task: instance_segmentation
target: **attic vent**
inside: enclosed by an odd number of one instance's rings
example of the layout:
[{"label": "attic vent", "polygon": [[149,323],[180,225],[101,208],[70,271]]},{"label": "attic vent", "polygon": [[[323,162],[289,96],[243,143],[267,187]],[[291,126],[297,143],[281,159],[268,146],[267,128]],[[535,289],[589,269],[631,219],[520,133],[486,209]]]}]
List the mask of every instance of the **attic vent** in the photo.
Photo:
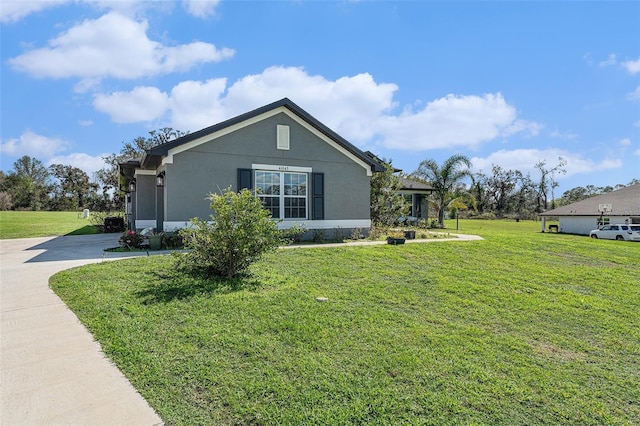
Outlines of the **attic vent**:
[{"label": "attic vent", "polygon": [[290,150],[290,130],[289,126],[283,125],[277,125],[277,149],[282,150]]}]

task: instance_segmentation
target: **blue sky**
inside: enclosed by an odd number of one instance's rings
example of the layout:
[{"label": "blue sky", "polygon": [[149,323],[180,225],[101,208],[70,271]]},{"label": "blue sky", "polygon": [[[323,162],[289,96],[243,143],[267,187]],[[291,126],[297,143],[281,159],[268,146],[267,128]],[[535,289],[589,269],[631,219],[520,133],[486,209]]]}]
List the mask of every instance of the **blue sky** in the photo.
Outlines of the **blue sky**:
[{"label": "blue sky", "polygon": [[48,164],[72,164],[90,173],[102,167],[101,155],[119,151],[123,143],[163,126],[192,132],[286,96],[361,149],[392,159],[395,166],[411,173],[423,159],[443,160],[457,152],[471,157],[475,171],[490,172],[493,164],[538,176],[534,167],[539,160],[555,166],[560,156],[567,161],[566,174],[557,176],[556,196],[576,186],[625,184],[640,176],[640,2],[586,2],[286,1],[155,1],[53,0],[36,2],[1,0],[1,105],[0,168],[8,172],[17,158],[28,154]]}]

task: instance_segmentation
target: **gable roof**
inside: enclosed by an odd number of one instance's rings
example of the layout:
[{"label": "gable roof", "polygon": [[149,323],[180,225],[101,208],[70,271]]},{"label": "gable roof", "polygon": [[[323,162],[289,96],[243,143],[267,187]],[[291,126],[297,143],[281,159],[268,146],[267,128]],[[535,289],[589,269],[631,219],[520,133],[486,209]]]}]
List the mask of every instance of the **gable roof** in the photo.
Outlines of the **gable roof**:
[{"label": "gable roof", "polygon": [[431,185],[413,180],[405,177],[399,177],[400,182],[402,186],[401,189],[403,191],[411,191],[417,193],[424,193],[429,194],[433,192],[433,189]]},{"label": "gable roof", "polygon": [[170,154],[170,150],[175,149],[189,143],[217,132],[223,131],[247,121],[281,108],[285,108],[332,141],[369,166],[372,172],[379,172],[384,170],[383,166],[378,162],[353,145],[298,106],[288,98],[284,98],[280,100],[208,127],[147,150],[141,160],[141,166],[144,168],[155,168],[161,163],[162,159]]},{"label": "gable roof", "polygon": [[603,194],[602,194],[545,212],[540,214],[540,216],[601,216],[600,206],[603,204],[611,204],[611,212],[605,214],[608,216],[640,216],[640,184],[636,184]]}]

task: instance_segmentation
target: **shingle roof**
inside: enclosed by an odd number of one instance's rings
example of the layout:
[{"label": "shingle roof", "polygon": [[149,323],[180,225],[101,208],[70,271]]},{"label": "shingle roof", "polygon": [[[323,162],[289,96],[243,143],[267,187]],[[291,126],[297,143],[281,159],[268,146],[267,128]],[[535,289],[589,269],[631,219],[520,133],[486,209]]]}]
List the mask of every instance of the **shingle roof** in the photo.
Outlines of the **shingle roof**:
[{"label": "shingle roof", "polygon": [[640,216],[640,184],[636,184],[624,188],[588,198],[584,200],[564,206],[542,213],[541,216],[599,216],[601,213],[600,209],[602,205],[611,204],[611,212],[606,213],[609,216]]},{"label": "shingle roof", "polygon": [[432,193],[433,189],[431,185],[420,182],[403,177],[399,177],[400,182],[402,186],[401,189],[402,190],[421,192],[427,192]]}]

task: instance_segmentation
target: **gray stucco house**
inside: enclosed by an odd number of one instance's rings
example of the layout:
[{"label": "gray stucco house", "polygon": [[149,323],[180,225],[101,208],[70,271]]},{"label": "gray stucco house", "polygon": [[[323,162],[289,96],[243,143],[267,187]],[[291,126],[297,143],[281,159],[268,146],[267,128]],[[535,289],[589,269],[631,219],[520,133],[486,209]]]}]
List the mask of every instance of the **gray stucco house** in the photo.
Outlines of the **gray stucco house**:
[{"label": "gray stucco house", "polygon": [[590,231],[597,229],[604,224],[640,224],[640,184],[635,184],[607,193],[595,196],[539,214],[542,218],[542,232],[545,232],[546,220],[553,217],[559,217],[558,232],[582,235],[589,235]]},{"label": "gray stucco house", "polygon": [[275,218],[281,220],[279,227],[287,228],[296,223],[309,230],[341,228],[345,230],[360,228],[366,231],[370,226],[370,179],[373,173],[384,170],[382,165],[321,123],[290,100],[286,98],[174,140],[146,151],[142,158],[120,163],[121,188],[127,193],[127,219],[130,229],[152,228],[169,231],[185,227],[193,217],[207,218],[212,213],[207,195],[212,192],[220,192],[229,187],[236,191],[245,188],[253,189]]}]

